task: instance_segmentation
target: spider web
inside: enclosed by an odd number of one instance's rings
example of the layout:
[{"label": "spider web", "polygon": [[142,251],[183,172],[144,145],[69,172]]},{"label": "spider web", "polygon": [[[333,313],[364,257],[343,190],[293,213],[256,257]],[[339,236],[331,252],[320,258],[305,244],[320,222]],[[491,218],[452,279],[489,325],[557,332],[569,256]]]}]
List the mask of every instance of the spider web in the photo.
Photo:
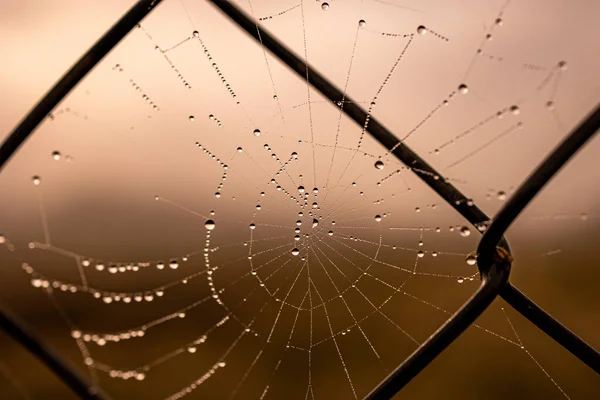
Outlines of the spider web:
[{"label": "spider web", "polygon": [[[418,179],[425,172],[403,165],[371,139],[364,126],[357,126],[342,113],[346,100],[332,104],[204,2],[169,1],[144,21],[49,117],[37,136],[42,149],[52,145],[48,168],[32,177],[35,203],[40,239],[31,240],[31,232],[2,237],[2,242],[35,288],[40,288],[69,329],[93,382],[124,398],[141,389],[153,398],[178,399],[188,395],[194,398],[361,398],[413,351],[474,292],[479,279],[473,251],[478,235]],[[492,181],[468,173],[522,135],[532,114],[565,132],[556,110],[567,62],[516,52],[505,58],[494,42],[504,34],[511,2],[503,2],[485,13],[484,29],[465,29],[412,7],[386,2],[279,2],[251,1],[240,6],[354,99],[404,141],[439,165],[447,180],[476,197],[467,204],[485,201],[496,211],[522,177]],[[500,343],[509,351],[523,351],[553,394],[570,397],[524,345],[509,316],[498,305],[494,321],[475,324],[477,334]],[[597,217],[588,213],[573,216],[583,220]],[[13,237],[28,238],[20,249]]]}]

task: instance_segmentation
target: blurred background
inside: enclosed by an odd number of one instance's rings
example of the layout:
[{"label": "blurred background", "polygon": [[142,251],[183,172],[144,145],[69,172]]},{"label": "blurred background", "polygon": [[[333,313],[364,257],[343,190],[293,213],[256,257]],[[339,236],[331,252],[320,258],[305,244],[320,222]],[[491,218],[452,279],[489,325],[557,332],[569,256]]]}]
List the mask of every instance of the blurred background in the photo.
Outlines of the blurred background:
[{"label": "blurred background", "polygon": [[[61,355],[115,399],[197,398],[202,399],[361,399],[469,298],[479,284],[476,265],[468,264],[481,235],[419,179],[420,172],[405,167],[340,111],[344,103],[330,103],[206,1],[166,0],[143,21],[56,108],[2,170],[0,177],[0,301],[35,329]],[[419,1],[407,0],[256,0],[235,2],[438,170],[489,216],[493,216],[522,181],[594,106],[600,97],[600,55],[597,50],[599,4],[584,0]],[[528,207],[506,234],[515,258],[510,281],[595,348],[600,348],[598,241],[600,230],[598,139],[591,140]],[[398,394],[397,398],[422,399],[595,399],[600,392],[600,377],[499,299],[461,337]],[[0,133],[4,139],[45,92],[135,2],[120,0],[98,2],[7,0],[0,3],[0,93]],[[0,331],[0,399],[69,399],[75,396],[37,360]]]}]

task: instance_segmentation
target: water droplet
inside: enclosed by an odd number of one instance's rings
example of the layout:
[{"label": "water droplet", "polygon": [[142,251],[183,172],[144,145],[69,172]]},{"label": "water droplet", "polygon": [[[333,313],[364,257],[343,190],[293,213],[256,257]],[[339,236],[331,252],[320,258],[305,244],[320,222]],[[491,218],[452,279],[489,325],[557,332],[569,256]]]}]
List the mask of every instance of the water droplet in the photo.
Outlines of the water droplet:
[{"label": "water droplet", "polygon": [[318,219],[314,218],[312,224],[312,228],[313,228],[317,227],[319,223]]},{"label": "water droplet", "polygon": [[546,107],[550,110],[554,110],[555,106],[553,100],[552,102],[551,100],[546,102]]},{"label": "water droplet", "polygon": [[520,113],[520,108],[516,105],[514,105],[510,107],[510,112],[514,115],[519,115]]},{"label": "water droplet", "polygon": [[417,255],[419,258],[423,258],[424,256],[424,252],[422,251],[418,251]]},{"label": "water droplet", "polygon": [[33,184],[37,186],[38,185],[41,183],[41,178],[38,176],[33,176],[32,179]]},{"label": "water droplet", "polygon": [[251,230],[254,230],[256,226],[254,223],[251,223],[249,226]]},{"label": "water droplet", "polygon": [[296,256],[299,255],[300,252],[298,248],[293,248],[291,252],[292,254],[292,255]]},{"label": "water droplet", "polygon": [[300,240],[300,236],[299,235],[295,235],[294,239],[296,240],[294,241],[299,241]]},{"label": "water droplet", "polygon": [[305,188],[302,186],[298,186],[298,189],[299,193],[303,193],[305,192]]},{"label": "water droplet", "polygon": [[427,33],[427,28],[425,26],[421,25],[422,26],[418,26],[417,31],[418,34],[423,35]]},{"label": "water droplet", "polygon": [[216,192],[215,195],[216,198],[220,198],[221,195],[220,192]]},{"label": "water droplet", "polygon": [[179,266],[177,261],[176,260],[172,260],[171,262],[170,260],[169,267],[172,269],[177,269],[178,267]]},{"label": "water droplet", "polygon": [[460,235],[464,237],[466,237],[470,236],[471,232],[469,228],[466,226],[464,226],[460,228]]},{"label": "water droplet", "polygon": [[318,207],[318,203],[317,202],[313,202],[312,207],[314,209],[316,209]]},{"label": "water droplet", "polygon": [[376,215],[375,217],[375,221],[380,222],[382,219],[383,218],[379,215]]},{"label": "water droplet", "polygon": [[507,195],[506,194],[504,191],[499,191],[497,194],[497,199],[501,201],[507,200],[506,199]]},{"label": "water droplet", "polygon": [[567,62],[565,61],[561,61],[558,63],[558,67],[562,70],[567,70]]},{"label": "water droplet", "polygon": [[329,236],[333,236],[333,231],[330,230],[328,233]]},{"label": "water droplet", "polygon": [[199,37],[199,32],[197,31],[193,31],[193,37],[197,37],[195,38]]},{"label": "water droplet", "polygon": [[499,26],[503,25],[503,20],[501,18],[497,18],[495,21],[495,24]]},{"label": "water droplet", "polygon": [[439,254],[435,251],[432,252],[432,257],[437,257],[438,255]]},{"label": "water droplet", "polygon": [[468,93],[468,89],[469,90],[466,84],[461,84],[458,86],[458,90],[461,94],[465,94]]},{"label": "water droplet", "polygon": [[476,257],[473,255],[468,255],[466,259],[466,263],[469,265],[475,265],[477,261]]},{"label": "water droplet", "polygon": [[52,156],[54,160],[58,160],[57,161],[61,159],[61,153],[58,151],[54,151],[53,153],[52,151]]},{"label": "water droplet", "polygon": [[384,168],[384,164],[381,160],[377,160],[379,161],[376,161],[374,165],[376,169],[381,170]]},{"label": "water droplet", "polygon": [[209,219],[205,223],[205,228],[208,230],[213,230],[215,227],[216,226],[214,221]]},{"label": "water droplet", "polygon": [[462,277],[458,277],[457,281],[458,283],[462,283],[464,282],[464,278]]},{"label": "water droplet", "polygon": [[323,2],[325,3],[322,3],[321,7],[323,11],[327,11],[329,8],[329,4],[327,2]]},{"label": "water droplet", "polygon": [[193,115],[190,115],[188,119],[189,119],[190,122],[193,122],[195,119]]},{"label": "water droplet", "polygon": [[255,137],[259,137],[261,135],[261,131],[259,129],[255,129],[253,132],[253,133]]},{"label": "water droplet", "polygon": [[242,147],[238,147],[237,150],[237,152],[241,153],[243,151]]},{"label": "water droplet", "polygon": [[365,20],[362,20],[362,18],[359,22],[359,27],[364,27],[366,24]]},{"label": "water droplet", "polygon": [[291,154],[292,158],[297,159],[298,157],[298,156],[297,152],[294,152]]},{"label": "water droplet", "polygon": [[316,188],[313,188],[313,193],[316,194],[318,193],[318,188],[314,187]]},{"label": "water droplet", "polygon": [[[297,220],[296,223],[297,226],[299,226],[303,223],[302,222],[301,220]],[[297,227],[296,229],[298,229]]]}]

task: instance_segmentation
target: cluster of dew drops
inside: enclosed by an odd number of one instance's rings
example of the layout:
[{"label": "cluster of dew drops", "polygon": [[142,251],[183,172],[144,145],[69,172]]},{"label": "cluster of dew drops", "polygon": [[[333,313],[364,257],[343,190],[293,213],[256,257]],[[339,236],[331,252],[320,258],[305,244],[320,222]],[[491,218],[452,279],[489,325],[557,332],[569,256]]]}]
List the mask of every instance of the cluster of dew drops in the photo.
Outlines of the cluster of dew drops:
[{"label": "cluster of dew drops", "polygon": [[[216,224],[214,220],[210,219],[205,221],[205,228],[209,231],[215,230]],[[466,257],[466,263],[471,266],[477,264],[477,259],[476,255],[471,254]],[[464,237],[470,236],[471,232],[467,226],[462,226],[459,230],[460,235]],[[62,154],[58,151],[54,151],[50,154],[54,160],[58,161],[63,158]],[[384,162],[378,159],[373,166],[378,170],[384,170]],[[36,186],[41,185],[41,177],[37,175],[32,177],[32,183]],[[501,191],[497,193],[497,198],[502,201],[506,199],[507,196],[505,192]],[[300,230],[297,226],[295,229],[295,241],[300,241]],[[298,186],[298,192],[308,197],[308,194],[303,186]],[[295,246],[291,251],[291,255],[298,256],[301,251]],[[178,265],[177,261],[172,261],[168,264],[171,269],[176,269]],[[318,226],[319,222],[317,218],[313,218],[312,227],[315,228]],[[104,269],[104,265],[100,263],[96,265],[96,269],[100,271]],[[0,244],[6,243],[6,239],[4,235],[0,235]],[[258,128],[253,131],[254,136],[260,136],[261,132]],[[163,269],[166,263],[157,263],[157,269]],[[375,221],[380,222],[382,219],[381,215],[375,215]],[[313,201],[312,208],[318,209],[318,203]],[[89,260],[83,260],[84,267],[89,265]],[[586,220],[588,215],[582,214],[581,220]],[[249,229],[255,229],[256,225],[252,222]],[[424,257],[424,254],[421,250],[418,254],[419,257]],[[333,230],[328,231],[328,236],[333,236]],[[457,282],[461,283],[464,281],[464,278],[460,277]],[[319,190],[315,187],[312,191],[316,194]],[[301,225],[302,221],[298,220],[295,224]],[[432,256],[436,257],[438,252],[433,252]],[[241,152],[242,148],[238,146],[237,151]],[[65,160],[70,161],[71,159],[68,155]],[[193,121],[194,117],[190,115],[190,120]],[[299,211],[299,216],[302,217],[303,213]],[[415,211],[419,212],[421,210],[417,207]],[[450,231],[454,231],[454,227],[450,227]],[[440,232],[440,228],[436,228],[436,232]],[[332,225],[335,225],[335,221],[331,221]],[[36,286],[37,280],[34,284]]]},{"label": "cluster of dew drops", "polygon": [[[299,218],[296,222],[294,241],[298,241],[301,239],[299,226],[303,224]],[[457,229],[462,237],[468,237],[471,235],[471,231],[467,226],[463,226]],[[205,228],[209,231],[216,229],[216,222],[212,219],[207,219],[205,222]],[[470,266],[477,264],[477,257],[473,254],[469,254],[466,258],[466,263]],[[308,199],[308,194],[304,186],[300,185],[297,189],[300,195]],[[375,169],[379,170],[383,170],[385,165],[383,161],[377,160],[374,164]],[[319,220],[315,216],[312,221],[312,229],[316,228],[319,224]],[[300,249],[294,247],[291,251],[292,256],[296,256],[300,255]],[[376,222],[381,222],[383,217],[377,213],[374,218]],[[311,204],[312,209],[318,209],[319,207],[316,201]],[[252,230],[256,229],[256,223],[250,223],[248,227]],[[423,251],[419,251],[416,255],[420,258],[424,257],[425,253]],[[503,191],[498,197],[502,200],[506,199],[506,195]],[[464,282],[467,278],[459,277],[457,280],[458,284]],[[260,130],[256,128],[253,132],[255,136],[260,136]],[[333,237],[334,232],[330,229],[327,234]],[[318,188],[314,187],[313,192],[316,196],[318,192]],[[298,214],[299,217],[303,217],[304,213],[301,210]],[[432,254],[433,257],[437,257],[438,253],[434,251]],[[455,227],[451,226],[449,231],[454,231]],[[441,232],[440,227],[436,228],[436,232]],[[238,146],[237,151],[241,152],[242,148]],[[261,209],[260,205],[256,205],[257,210]],[[331,225],[335,225],[335,221],[331,221]],[[421,210],[417,207],[415,211],[418,212]],[[423,243],[419,242],[420,247]],[[306,258],[302,257],[303,261]]]},{"label": "cluster of dew drops", "polygon": [[[115,370],[110,372],[111,377],[120,377],[124,379],[133,378],[137,380],[145,380],[145,372],[137,371],[119,371]],[[58,151],[53,151],[50,156],[56,161],[65,160],[69,163],[73,158]],[[214,219],[207,219],[204,225],[207,231],[212,231],[217,227]],[[466,225],[457,229],[462,237],[467,237],[471,235],[471,231]],[[477,263],[477,255],[469,254],[465,260],[467,265],[472,266]],[[458,85],[458,93],[467,94],[469,89],[465,83]],[[375,169],[380,170],[385,169],[383,160],[377,160],[374,164]],[[304,186],[298,186],[297,190],[303,197],[308,198],[308,194]],[[40,176],[36,175],[31,178],[34,185],[39,186],[42,181]],[[420,35],[425,35],[428,31],[425,26],[419,26],[416,31]],[[499,191],[496,197],[503,202],[507,196],[505,192]],[[35,286],[42,286],[45,282],[40,279],[34,279],[31,283]],[[212,114],[208,117],[220,127],[222,122]],[[166,264],[172,269],[177,269],[179,265],[176,260]],[[291,251],[292,256],[299,256],[301,251],[295,246]],[[324,1],[320,6],[323,11],[329,10],[330,4]],[[512,106],[509,111],[516,115],[521,111],[517,106]],[[315,216],[312,220],[312,228],[316,228],[319,224],[319,220]],[[300,228],[296,227],[294,239],[300,241]],[[77,339],[84,335],[79,331],[73,331],[72,336]],[[256,137],[261,136],[261,131],[255,128],[252,133]],[[5,236],[0,233],[0,244],[4,244],[7,240]],[[366,21],[361,19],[358,24],[361,29],[366,26]],[[88,366],[93,364],[93,360],[87,357],[84,361]],[[382,222],[382,216],[378,214],[374,217],[376,222]],[[104,265],[100,263],[96,265],[96,269],[100,271],[104,269]],[[471,278],[458,277],[457,282],[461,283]],[[165,263],[159,262],[156,268],[161,269],[165,268]],[[312,209],[319,209],[318,204],[315,200],[312,204]],[[143,336],[145,332],[139,331],[131,336]],[[83,265],[87,267],[91,264],[89,260],[83,260]],[[421,258],[426,254],[420,250],[416,255]],[[109,296],[102,299],[107,303],[113,300]],[[194,123],[195,117],[191,114],[187,119]],[[248,226],[252,230],[256,228],[256,224],[252,223]],[[226,363],[220,362],[215,367],[224,367]],[[187,350],[192,353],[196,351],[196,347],[192,347]],[[582,220],[586,220],[588,215],[582,214]],[[295,224],[299,226],[303,223],[299,219]],[[303,211],[299,211],[299,217],[304,217]],[[317,194],[318,189],[314,188],[312,193]],[[329,230],[328,235],[333,236],[334,232]],[[238,146],[237,151],[242,153],[242,148]],[[437,256],[438,252],[432,252],[433,257]],[[294,158],[297,158],[297,154],[293,152]],[[331,221],[331,225],[335,225],[335,221]],[[260,210],[260,205],[256,205],[257,209]],[[220,197],[218,191],[215,197]],[[501,24],[500,18],[496,23]],[[193,35],[197,38],[197,31]],[[564,64],[558,66],[565,68]],[[549,101],[548,108],[552,105]],[[440,228],[435,228],[438,233]],[[424,243],[419,242],[419,247]],[[102,344],[104,339],[99,339]],[[450,227],[451,232],[455,229]],[[416,207],[417,212],[421,211]],[[162,292],[158,295],[162,297]]]},{"label": "cluster of dew drops", "polygon": [[[210,231],[215,230],[216,224],[212,219],[208,219],[205,223],[205,228]],[[457,88],[459,93],[463,94],[467,94],[469,90],[466,84],[462,83]],[[468,227],[464,226],[459,229],[462,237],[468,237],[471,233]],[[469,255],[466,259],[467,265],[475,265],[477,260],[475,255]],[[64,157],[58,150],[51,153],[53,160],[60,160]],[[417,29],[418,35],[424,35],[429,31],[425,26],[421,25]],[[379,170],[384,170],[384,162],[378,159],[374,164],[375,168]],[[497,198],[502,201],[506,199],[506,193],[502,191],[497,193]],[[37,175],[32,178],[34,185],[38,186],[41,182],[41,178]],[[324,11],[329,10],[329,3],[323,2],[320,7]],[[300,250],[294,246],[291,252],[294,256],[300,255]],[[518,114],[520,111],[517,106],[512,106],[510,110],[513,114]],[[221,127],[221,122],[212,114],[208,117],[215,122]],[[361,29],[366,26],[366,21],[362,19],[357,23]],[[253,130],[253,135],[257,137],[261,136],[261,132],[259,128]],[[299,232],[300,228],[295,228],[296,234],[294,238],[296,241],[300,240]],[[313,219],[312,227],[315,228],[319,222],[317,218]],[[303,194],[305,191],[303,186],[298,186],[299,194]],[[381,215],[375,215],[375,221],[381,222]],[[318,203],[314,201],[311,208],[318,209]],[[175,262],[171,262],[170,267],[174,269],[178,267]],[[191,114],[188,118],[190,122],[195,121],[195,117]],[[72,157],[66,155],[65,159],[69,162],[72,161]],[[417,256],[423,257],[424,253],[420,251]],[[257,227],[252,222],[250,229]],[[329,237],[333,235],[333,231],[328,232]],[[462,283],[463,278],[459,278],[457,282]],[[503,22],[499,20],[495,22],[499,25]],[[302,225],[299,219],[295,224]],[[239,146],[236,151],[241,152],[242,150]],[[432,255],[437,257],[437,252],[433,252]],[[312,189],[316,195],[318,189]],[[220,193],[216,192],[216,197],[220,197]],[[304,213],[300,212],[298,216],[302,217]],[[419,212],[421,210],[417,207],[415,211]],[[485,229],[485,225],[479,228]],[[455,230],[451,226],[450,231]],[[99,269],[104,266],[98,265]],[[196,31],[193,36],[197,36]],[[334,220],[331,225],[335,225]],[[439,232],[439,227],[435,230]],[[159,268],[164,265],[163,263]]]},{"label": "cluster of dew drops", "polygon": [[[466,263],[471,266],[477,264],[477,258],[475,254],[471,254],[466,257]],[[463,226],[459,228],[459,232],[462,237],[466,237],[470,236],[471,232],[467,226]],[[208,219],[205,223],[205,228],[210,231],[215,229],[216,225],[213,219]],[[374,164],[375,169],[379,170],[383,170],[385,166],[383,161],[379,159]],[[468,87],[464,84],[458,85],[458,91],[463,94],[468,93]],[[502,201],[506,200],[507,194],[503,191],[498,191],[497,198]],[[298,192],[306,198],[308,198],[308,194],[303,186],[298,186]],[[422,35],[427,33],[427,28],[423,26],[419,26],[416,32]],[[300,238],[300,228],[296,227],[294,239],[299,242]],[[291,251],[292,256],[296,256],[300,255],[300,250],[295,246]],[[312,224],[312,228],[316,228],[320,222],[317,218],[313,218]],[[261,137],[261,131],[257,128],[252,132],[255,137]],[[312,203],[312,209],[319,209],[318,203],[316,201]],[[364,27],[367,23],[363,20],[359,20],[359,26]],[[516,106],[510,109],[516,115],[519,111]],[[256,229],[256,224],[252,223],[248,226],[252,230]],[[462,284],[466,278],[458,277],[457,281]],[[417,255],[421,258],[426,254],[420,250]],[[381,216],[376,214],[375,219],[379,223],[381,220]],[[486,226],[483,224],[477,228],[484,231]],[[302,224],[302,220],[297,220],[295,225],[299,226]],[[324,10],[328,9],[328,3],[322,4]],[[35,177],[33,182],[39,184],[39,177]],[[195,120],[194,116],[190,116],[189,120],[193,122]],[[314,187],[313,192],[316,196],[318,189]],[[327,235],[332,236],[334,231],[330,230]],[[432,256],[436,257],[438,253],[432,251]],[[468,199],[467,204],[473,205],[472,201]],[[299,217],[304,217],[303,212],[299,212]],[[242,148],[238,146],[237,151],[242,152]],[[221,197],[218,191],[214,196]],[[418,206],[414,211],[421,212]],[[294,153],[292,157],[297,158],[297,153]],[[454,231],[454,227],[450,226],[450,231]],[[260,205],[257,205],[257,210],[261,210]],[[210,115],[210,119],[213,120],[214,116]],[[438,233],[440,228],[435,228]],[[335,221],[332,221],[332,225],[335,225]],[[306,258],[302,257],[303,261]],[[34,181],[38,179],[37,183]]]}]

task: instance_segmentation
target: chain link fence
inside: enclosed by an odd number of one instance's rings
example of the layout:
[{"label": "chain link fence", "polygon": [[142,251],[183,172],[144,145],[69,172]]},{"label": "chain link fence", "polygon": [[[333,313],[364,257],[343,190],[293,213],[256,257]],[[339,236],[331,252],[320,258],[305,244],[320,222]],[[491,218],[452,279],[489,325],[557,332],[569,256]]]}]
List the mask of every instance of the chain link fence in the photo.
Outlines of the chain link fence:
[{"label": "chain link fence", "polygon": [[[498,295],[530,321],[597,373],[600,374],[600,353],[552,317],[508,281],[513,260],[508,243],[503,235],[520,213],[559,170],[600,128],[600,104],[595,108],[538,167],[521,185],[494,218],[490,218],[426,162],[356,103],[293,53],[282,43],[263,29],[228,0],[211,0],[231,21],[240,27],[332,102],[346,101],[343,112],[360,126],[409,168],[417,173],[418,177],[483,234],[477,250],[477,262],[482,282],[472,297],[414,352],[367,395],[365,399],[390,399],[418,374],[480,316]],[[4,165],[41,122],[96,64],[123,39],[125,35],[159,4],[162,0],[140,0],[69,70],[11,133],[0,148],[0,169]],[[0,327],[44,363],[68,386],[83,399],[108,399],[101,389],[89,383],[40,339],[21,321],[0,304]]]}]

